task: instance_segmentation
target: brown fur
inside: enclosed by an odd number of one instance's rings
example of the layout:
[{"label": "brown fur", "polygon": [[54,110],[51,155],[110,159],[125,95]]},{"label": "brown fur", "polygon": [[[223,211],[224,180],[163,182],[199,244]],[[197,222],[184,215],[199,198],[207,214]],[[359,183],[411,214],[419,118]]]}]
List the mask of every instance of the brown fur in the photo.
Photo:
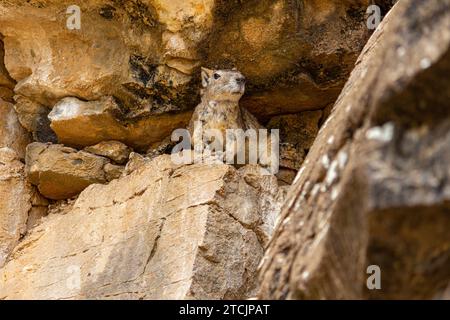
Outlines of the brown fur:
[{"label": "brown fur", "polygon": [[[202,100],[195,110],[189,125],[189,129],[192,139],[193,146],[201,136],[202,132],[194,132],[194,122],[201,121],[203,128],[203,132],[208,129],[215,129],[221,131],[224,138],[226,129],[243,129],[244,131],[251,128],[256,129],[262,128],[254,117],[246,110],[239,106],[239,101],[245,90],[245,78],[240,72],[232,70],[213,70],[202,68],[201,74],[203,87],[202,94]],[[225,144],[227,141],[221,141]]]}]

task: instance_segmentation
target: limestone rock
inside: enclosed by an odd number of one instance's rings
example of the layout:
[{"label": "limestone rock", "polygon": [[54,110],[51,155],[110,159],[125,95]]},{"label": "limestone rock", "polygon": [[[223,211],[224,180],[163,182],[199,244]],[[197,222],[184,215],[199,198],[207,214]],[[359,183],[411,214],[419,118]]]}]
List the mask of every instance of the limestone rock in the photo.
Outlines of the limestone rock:
[{"label": "limestone rock", "polygon": [[316,136],[319,130],[319,124],[324,112],[320,111],[308,111],[297,114],[277,116],[270,119],[266,127],[271,130],[278,129],[280,136],[280,169],[277,175],[279,181],[285,184],[291,184],[306,155],[311,147]]},{"label": "limestone rock", "polygon": [[149,158],[143,156],[138,153],[134,152],[132,152],[129,157],[129,160],[125,167],[124,172],[125,175],[128,175],[135,171],[141,167],[145,165],[144,164],[150,160]]},{"label": "limestone rock", "polygon": [[28,214],[32,207],[31,201],[32,189],[24,177],[24,166],[20,161],[15,151],[9,148],[2,147],[0,150],[0,238],[0,268],[3,266],[10,253],[17,244],[19,240],[27,232],[27,224]]},{"label": "limestone rock", "polygon": [[93,146],[87,147],[84,150],[93,154],[106,157],[115,162],[119,164],[124,164],[128,159],[131,152],[131,149],[124,144],[118,141],[104,141]]},{"label": "limestone rock", "polygon": [[75,98],[66,98],[57,103],[49,115],[51,122],[51,127],[57,134],[59,143],[71,146],[80,147],[90,146],[103,141],[114,140],[120,141],[134,148],[146,150],[151,143],[163,140],[166,136],[170,135],[175,128],[185,128],[191,116],[191,112],[172,114],[163,114],[156,116],[140,118],[132,121],[122,120],[125,116],[116,102],[112,97],[106,97],[97,101],[85,102]]},{"label": "limestone rock", "polygon": [[124,166],[115,165],[108,163],[104,166],[105,176],[107,181],[112,181],[112,180],[120,178],[123,175],[125,168]]},{"label": "limestone rock", "polygon": [[48,214],[50,218],[54,215],[64,215],[69,213],[72,209],[77,197],[73,197],[73,198],[62,200],[53,201],[48,207]]},{"label": "limestone rock", "polygon": [[[218,32],[211,33],[213,40],[208,52],[208,65],[220,67],[237,67],[248,79],[248,94],[243,98],[242,105],[252,113],[263,119],[276,115],[311,110],[320,109],[335,101],[354,63],[368,36],[368,31],[365,25],[365,11],[371,2],[366,0],[346,1],[333,1],[323,0],[301,1],[278,0],[274,1],[243,2],[225,3],[217,10],[219,15],[225,18],[216,22]],[[234,18],[232,23],[228,17],[231,13]]]},{"label": "limestone rock", "polygon": [[48,212],[49,201],[45,198],[33,187],[33,191],[31,195],[31,203],[32,207],[28,214],[27,223],[27,231],[35,227],[40,224],[41,220],[46,216],[47,216]]},{"label": "limestone rock", "polygon": [[171,140],[171,136],[170,136],[168,137],[167,137],[163,140],[157,143],[151,144],[149,148],[146,153],[146,157],[150,159],[152,159],[158,156],[165,154],[171,154],[173,149],[176,145],[179,142],[174,142]]},{"label": "limestone rock", "polygon": [[16,112],[15,112],[12,104],[5,101],[0,98],[0,147],[8,147],[14,150],[22,160],[25,156],[25,149],[28,143],[30,143],[30,138],[28,133],[21,125],[18,120]]},{"label": "limestone rock", "polygon": [[13,93],[13,89],[15,85],[15,81],[10,77],[8,72],[4,64],[4,47],[0,36],[0,99],[3,99],[7,101],[12,102]]},{"label": "limestone rock", "polygon": [[0,99],[2,99],[8,102],[12,102],[14,101],[13,98],[14,94],[13,90],[5,87],[0,87]]},{"label": "limestone rock", "polygon": [[[354,71],[313,145],[293,185],[283,209],[279,224],[266,254],[260,275],[261,285],[259,297],[265,299],[417,299],[432,298],[447,288],[450,278],[450,182],[450,108],[450,1],[425,2],[418,0],[401,0],[390,12],[366,45]],[[367,279],[374,273],[369,266],[380,267],[381,290],[368,290]]]},{"label": "limestone rock", "polygon": [[51,215],[27,237],[21,243],[12,254],[12,258],[0,271],[0,299],[187,299],[244,299],[254,295],[257,284],[254,275],[276,218],[279,205],[276,201],[278,190],[276,178],[272,176],[261,176],[256,168],[246,167],[239,169],[223,164],[199,164],[178,166],[173,164],[168,154],[156,158],[131,174],[106,185],[92,185],[82,192],[69,212],[63,215]]},{"label": "limestone rock", "polygon": [[45,144],[36,142],[28,145],[26,157],[26,172],[31,183],[37,186],[41,194],[50,199],[58,200],[70,198],[78,194],[88,186],[94,183],[106,183],[105,173],[102,168],[109,161],[102,157],[96,156],[89,153],[58,145]]},{"label": "limestone rock", "polygon": [[50,121],[48,117],[50,110],[49,108],[33,101],[23,96],[17,95],[13,97],[15,101],[14,108],[17,114],[19,121],[23,127],[27,130],[32,133],[34,141],[41,142],[49,142],[56,143],[57,139],[56,135],[50,127]]},{"label": "limestone rock", "polygon": [[249,80],[248,92],[242,104],[261,119],[275,115],[322,108],[336,99],[369,33],[365,25],[365,11],[371,0],[342,1],[314,0],[301,2],[288,0],[234,1],[205,0],[177,1],[148,0],[110,1],[91,0],[80,3],[81,21],[80,30],[70,30],[67,26],[69,1],[41,0],[37,2],[3,1],[0,5],[0,28],[5,46],[5,66],[17,84],[14,91],[48,107],[69,96],[91,101],[106,96],[114,96],[129,109],[161,112],[192,109],[198,101],[199,65],[220,69],[235,67],[242,71]]}]

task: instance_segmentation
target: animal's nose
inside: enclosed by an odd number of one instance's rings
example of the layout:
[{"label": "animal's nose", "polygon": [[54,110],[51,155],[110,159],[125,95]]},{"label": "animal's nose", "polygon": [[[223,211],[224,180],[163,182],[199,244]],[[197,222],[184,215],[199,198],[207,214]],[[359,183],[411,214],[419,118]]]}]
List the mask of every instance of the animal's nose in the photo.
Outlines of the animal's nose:
[{"label": "animal's nose", "polygon": [[245,77],[241,76],[243,77],[236,78],[236,82],[239,84],[245,84],[246,80]]}]

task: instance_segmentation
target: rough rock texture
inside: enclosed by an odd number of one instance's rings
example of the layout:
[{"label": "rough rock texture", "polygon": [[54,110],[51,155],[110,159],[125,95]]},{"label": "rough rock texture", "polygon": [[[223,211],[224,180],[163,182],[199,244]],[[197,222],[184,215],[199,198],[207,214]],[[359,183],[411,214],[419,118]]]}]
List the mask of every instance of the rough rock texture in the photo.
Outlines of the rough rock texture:
[{"label": "rough rock texture", "polygon": [[[371,1],[325,1],[321,0],[305,1],[279,1],[247,1],[243,3],[236,1],[231,11],[235,18],[219,20],[216,28],[221,31],[213,33],[208,58],[209,64],[230,67],[235,66],[250,79],[248,95],[244,98],[243,105],[251,112],[261,117],[322,108],[336,99],[359,52],[365,43],[368,32],[364,25],[365,17],[364,12]],[[228,2],[224,2],[217,15],[226,17],[230,6]]]},{"label": "rough rock texture", "polygon": [[1,268],[12,250],[26,232],[27,228],[27,221],[29,212],[32,208],[31,198],[32,194],[32,188],[26,181],[23,174],[24,166],[13,149],[1,147],[0,150],[0,268]]},{"label": "rough rock texture", "polygon": [[82,192],[67,214],[50,216],[16,247],[9,262],[0,271],[0,299],[30,298],[35,299],[127,298],[134,299],[223,299],[252,297],[257,284],[254,276],[279,208],[276,198],[279,190],[274,176],[259,176],[259,170],[253,167],[244,167],[238,171],[230,166],[221,164],[178,166],[173,165],[169,155],[156,158],[130,175],[114,181],[107,185],[92,185]]},{"label": "rough rock texture", "polygon": [[15,101],[14,108],[15,112],[16,111],[19,121],[23,127],[31,133],[34,141],[43,142],[49,142],[56,143],[57,139],[56,135],[50,127],[50,122],[48,115],[51,110],[48,108],[38,103],[32,101],[24,96],[17,95],[13,97]]},{"label": "rough rock texture", "polygon": [[75,3],[70,0],[42,0],[38,1],[1,1],[0,6],[0,31],[5,47],[5,66],[16,83],[15,92],[49,108],[65,97],[76,97],[83,100],[94,101],[106,96],[114,96],[124,108],[126,120],[133,121],[169,111],[176,112],[194,108],[198,101],[199,65],[214,68],[238,68],[248,77],[248,90],[242,104],[261,119],[275,115],[323,108],[336,99],[359,53],[367,39],[369,32],[365,26],[365,11],[371,0],[340,1],[336,0],[253,0],[249,1],[197,0],[186,1],[134,0],[127,1],[107,0],[91,0],[78,3],[81,10],[81,30],[67,29],[67,8]]},{"label": "rough rock texture", "polygon": [[280,137],[280,169],[277,176],[281,182],[288,184],[292,183],[298,170],[303,162],[319,130],[319,124],[324,112],[319,111],[308,111],[297,114],[278,116],[272,118],[267,125],[267,129],[278,129]]},{"label": "rough rock texture", "polygon": [[115,162],[119,164],[124,164],[128,159],[132,150],[122,143],[117,141],[103,141],[96,145],[85,148],[84,150],[93,154],[106,157]]},{"label": "rough rock texture", "polygon": [[124,174],[127,175],[138,169],[143,166],[147,162],[151,159],[147,157],[145,157],[135,152],[132,152],[129,157],[129,160],[126,165],[124,170]]},{"label": "rough rock texture", "polygon": [[48,215],[48,208],[50,204],[49,200],[45,198],[37,191],[35,187],[32,187],[31,202],[32,207],[28,214],[27,225],[27,231],[35,227],[41,223],[42,219]]},{"label": "rough rock texture", "polygon": [[106,183],[105,173],[103,169],[105,165],[110,161],[105,158],[93,155],[87,152],[81,151],[60,145],[55,145],[39,143],[35,142],[27,146],[26,163],[26,172],[31,183],[37,186],[41,194],[50,199],[58,200],[70,198],[78,194],[91,184],[96,183]]},{"label": "rough rock texture", "polygon": [[15,81],[10,77],[8,72],[4,64],[4,48],[3,43],[1,40],[1,34],[0,37],[0,99],[3,99],[12,103],[13,91],[15,85]]},{"label": "rough rock texture", "polygon": [[[448,164],[450,157],[450,6],[450,0],[427,2],[419,0],[401,0],[391,11],[366,46],[330,117],[322,128],[296,179],[283,210],[279,225],[267,252],[261,272],[260,298],[290,299],[365,298],[432,298],[447,287],[450,277],[450,173]],[[378,265],[381,269],[381,290],[368,290],[366,285],[368,265]]]},{"label": "rough rock texture", "polygon": [[149,145],[154,142],[160,141],[171,134],[174,128],[185,128],[191,116],[191,112],[172,114],[167,113],[151,117],[146,117],[131,121],[126,120],[123,112],[113,97],[106,97],[97,101],[85,102],[75,98],[66,98],[57,103],[51,112],[48,117],[51,121],[51,127],[56,133],[59,142],[70,146],[79,147],[90,146],[103,141],[113,140],[117,140],[135,148],[146,151]]},{"label": "rough rock texture", "polygon": [[12,149],[17,153],[19,157],[23,159],[25,156],[25,149],[28,143],[30,143],[30,138],[28,133],[21,125],[18,120],[17,114],[15,112],[12,104],[1,99],[0,97],[0,147],[8,147]]},{"label": "rough rock texture", "polygon": [[108,163],[104,166],[105,176],[107,181],[112,181],[112,180],[120,178],[123,175],[125,168],[124,166],[114,165],[110,163]]}]

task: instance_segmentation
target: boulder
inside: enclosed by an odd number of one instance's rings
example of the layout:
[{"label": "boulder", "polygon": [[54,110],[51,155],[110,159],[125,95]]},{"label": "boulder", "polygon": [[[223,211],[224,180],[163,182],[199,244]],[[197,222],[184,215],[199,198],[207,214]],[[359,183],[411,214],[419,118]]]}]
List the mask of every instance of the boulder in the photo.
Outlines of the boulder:
[{"label": "boulder", "polygon": [[44,197],[37,191],[35,187],[32,187],[31,202],[32,207],[28,214],[27,223],[27,231],[28,231],[40,224],[43,218],[47,216],[50,203],[49,200]]},{"label": "boulder", "polygon": [[33,101],[21,95],[17,95],[13,97],[15,101],[14,108],[17,114],[19,121],[24,128],[32,134],[34,141],[42,142],[46,142],[57,143],[57,138],[54,132],[50,127],[50,120],[48,119],[48,115],[51,110],[47,107]]},{"label": "boulder", "polygon": [[31,199],[33,190],[26,180],[24,174],[24,166],[20,161],[18,156],[15,151],[9,148],[2,147],[0,150],[0,239],[0,268],[3,266],[10,253],[27,231],[27,221],[29,212],[32,208],[32,204]]},{"label": "boulder", "polygon": [[25,156],[25,150],[26,146],[30,143],[30,137],[28,132],[23,128],[19,122],[17,115],[11,103],[5,101],[0,98],[0,147],[7,147],[13,149],[18,155],[23,160]]},{"label": "boulder", "polygon": [[107,182],[103,168],[109,161],[105,158],[94,155],[87,152],[81,151],[60,145],[45,144],[36,142],[27,146],[26,161],[26,171],[28,178],[33,185],[37,186],[41,194],[50,199],[57,200],[70,198],[78,194],[91,184]]},{"label": "boulder", "polygon": [[93,154],[105,157],[119,164],[123,164],[127,162],[128,159],[131,152],[131,149],[124,144],[118,141],[103,141],[96,145],[84,148],[84,151],[89,152]]},{"label": "boulder", "polygon": [[448,164],[450,160],[450,7],[450,1],[425,2],[418,0],[404,0],[398,2],[376,31],[364,49],[350,78],[334,107],[330,116],[323,126],[298,174],[282,210],[281,218],[265,256],[260,275],[261,288],[258,296],[264,299],[428,299],[439,296],[448,285],[450,278],[450,173]]},{"label": "boulder", "polygon": [[155,158],[129,175],[113,181],[107,185],[94,184],[85,189],[64,215],[51,215],[25,238],[12,254],[12,258],[0,271],[0,299],[245,299],[253,296],[257,287],[255,273],[268,240],[279,209],[277,180],[274,176],[261,176],[257,168],[247,166],[237,170],[233,167],[223,164],[174,165],[169,154]]},{"label": "boulder", "polygon": [[178,113],[174,114],[162,114],[157,116],[138,118],[131,121],[126,119],[121,109],[114,98],[110,97],[106,97],[96,101],[85,102],[76,98],[70,97],[62,100],[56,104],[48,116],[51,121],[51,127],[55,132],[58,138],[58,142],[69,146],[80,147],[92,146],[103,141],[115,140],[137,149],[146,151],[150,144],[162,140],[171,134],[174,129],[179,128],[185,128],[190,119],[191,112]]}]

